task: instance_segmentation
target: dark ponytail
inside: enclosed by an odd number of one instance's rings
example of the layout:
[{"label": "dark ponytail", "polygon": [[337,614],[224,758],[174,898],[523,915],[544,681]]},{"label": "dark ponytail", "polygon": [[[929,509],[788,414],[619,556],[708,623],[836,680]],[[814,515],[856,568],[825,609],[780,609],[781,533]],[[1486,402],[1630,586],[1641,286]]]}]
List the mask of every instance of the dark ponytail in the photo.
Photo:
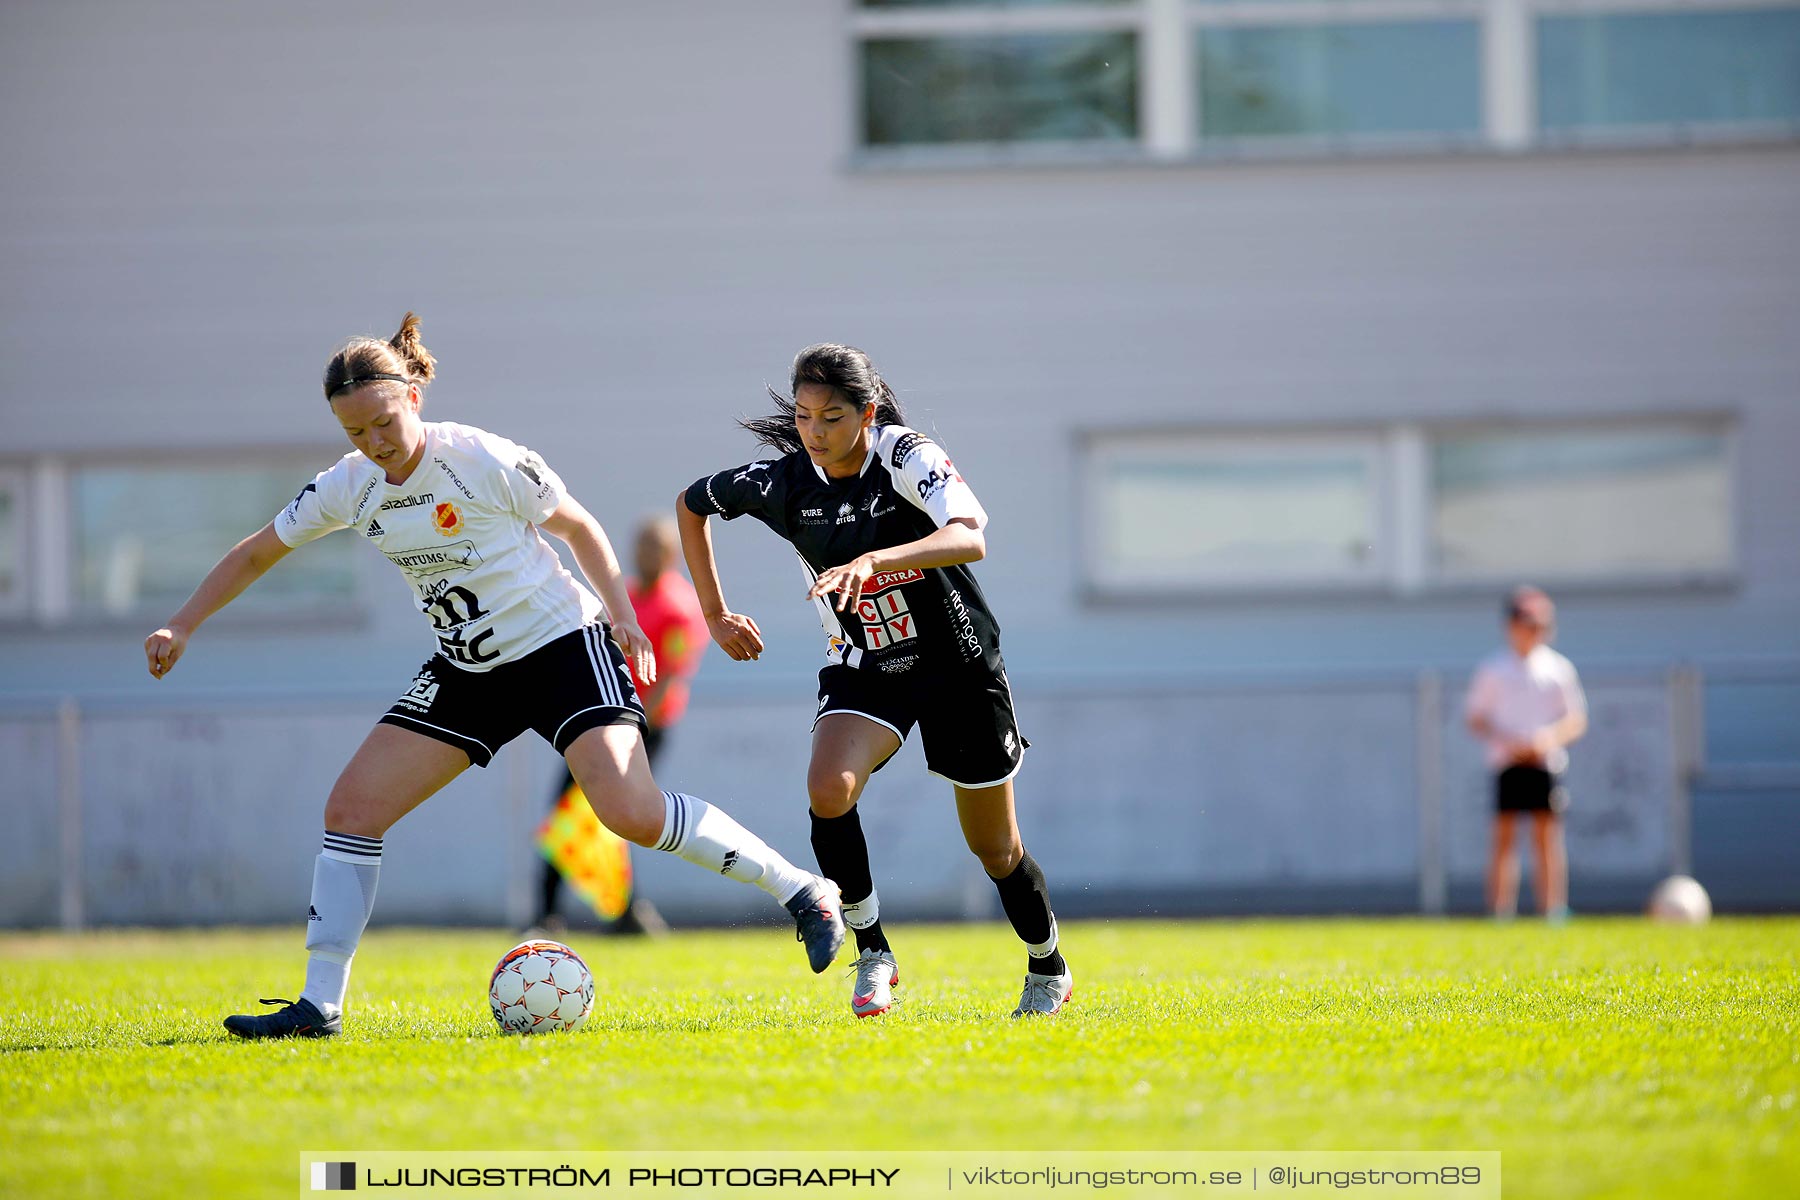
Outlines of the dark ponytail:
[{"label": "dark ponytail", "polygon": [[790,376],[790,393],[786,396],[769,388],[777,413],[738,422],[760,442],[786,455],[804,450],[795,426],[796,406],[793,396],[804,383],[829,387],[859,412],[874,404],[876,425],[905,424],[905,417],[894,391],[880,376],[864,352],[848,345],[821,343],[807,347],[795,357]]}]

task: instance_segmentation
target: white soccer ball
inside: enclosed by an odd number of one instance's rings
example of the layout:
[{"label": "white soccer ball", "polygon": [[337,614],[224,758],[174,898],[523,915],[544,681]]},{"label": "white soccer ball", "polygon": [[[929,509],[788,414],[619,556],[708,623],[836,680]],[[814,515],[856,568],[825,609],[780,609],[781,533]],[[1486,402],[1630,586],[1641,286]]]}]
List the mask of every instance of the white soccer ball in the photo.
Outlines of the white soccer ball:
[{"label": "white soccer ball", "polygon": [[500,1027],[507,1032],[524,1034],[580,1028],[591,1012],[595,996],[594,978],[584,961],[568,946],[549,940],[531,940],[513,947],[500,959],[491,976],[488,996],[491,1010]]},{"label": "white soccer ball", "polygon": [[1675,875],[1664,880],[1652,891],[1647,908],[1647,915],[1660,922],[1680,924],[1701,924],[1707,922],[1713,913],[1709,895],[1698,881],[1688,875]]}]

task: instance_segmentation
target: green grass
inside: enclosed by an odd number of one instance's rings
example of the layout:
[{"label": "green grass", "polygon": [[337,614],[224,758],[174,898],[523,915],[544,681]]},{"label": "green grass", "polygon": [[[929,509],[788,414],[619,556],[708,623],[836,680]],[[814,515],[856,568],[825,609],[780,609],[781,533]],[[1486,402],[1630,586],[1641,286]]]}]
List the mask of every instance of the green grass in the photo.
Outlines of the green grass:
[{"label": "green grass", "polygon": [[347,1033],[336,1040],[247,1044],[224,1035],[218,1020],[264,994],[294,995],[302,965],[298,930],[0,936],[0,1196],[290,1196],[300,1149],[1452,1149],[1501,1151],[1508,1196],[1791,1196],[1800,1168],[1800,919],[1722,920],[1702,929],[1663,928],[1632,919],[1591,919],[1567,926],[1409,921],[1067,923],[1062,938],[1078,976],[1075,1002],[1055,1021],[1010,1022],[1023,962],[1008,930],[990,926],[898,928],[904,1001],[880,1020],[853,1020],[842,979],[806,975],[799,949],[778,929],[679,934],[660,943],[572,937],[599,976],[599,1001],[589,1026],[575,1035],[522,1039],[499,1034],[482,997],[487,970],[512,939],[502,931],[374,930],[359,953]]}]

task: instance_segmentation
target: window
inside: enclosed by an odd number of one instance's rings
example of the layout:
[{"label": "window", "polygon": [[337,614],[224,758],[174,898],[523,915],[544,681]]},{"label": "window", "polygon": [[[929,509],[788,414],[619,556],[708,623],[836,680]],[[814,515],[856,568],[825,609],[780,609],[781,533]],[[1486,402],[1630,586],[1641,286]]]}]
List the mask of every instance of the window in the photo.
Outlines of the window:
[{"label": "window", "polygon": [[26,499],[29,475],[25,470],[14,467],[0,467],[0,615],[10,616],[25,613],[30,601],[28,593]]},{"label": "window", "polygon": [[1380,585],[1386,568],[1380,534],[1381,461],[1378,437],[1211,436],[1196,434],[1166,437],[1108,437],[1096,444],[1088,460],[1090,581],[1103,593],[1307,585]]},{"label": "window", "polygon": [[1538,23],[1538,72],[1540,124],[1547,131],[1666,125],[1800,123],[1800,9],[1761,9],[1731,12],[1667,12],[1546,17]]},{"label": "window", "polygon": [[1263,26],[1206,29],[1198,35],[1200,132],[1203,139],[1283,135],[1334,136],[1407,133],[1478,134],[1482,127],[1478,24],[1473,21],[1426,20],[1351,24]]},{"label": "window", "polygon": [[[240,466],[76,464],[69,477],[74,609],[88,615],[165,614],[180,605],[222,554],[273,518],[322,465],[288,462]],[[343,607],[355,594],[351,539],[339,537],[322,540],[281,565],[233,602],[234,611],[270,613]]]},{"label": "window", "polygon": [[1434,439],[1431,449],[1431,559],[1442,578],[1513,579],[1524,576],[1560,580],[1723,575],[1733,566],[1732,495],[1728,440],[1722,426],[1650,426],[1452,433]]},{"label": "window", "polygon": [[1719,0],[846,0],[855,78],[855,156],[861,163],[1170,160],[1225,156],[1489,149],[1511,151],[1625,139],[1640,143],[1800,138],[1800,0],[1723,0],[1746,7],[1718,8]]},{"label": "window", "polygon": [[1382,589],[1402,594],[1475,585],[1485,587],[1521,582],[1680,586],[1729,580],[1736,570],[1731,427],[1725,418],[1695,417],[1589,423],[1550,421],[1498,428],[1397,425],[1328,433],[1283,430],[1089,435],[1082,448],[1083,568],[1088,589],[1102,598],[1134,598],[1257,590]]},{"label": "window", "polygon": [[872,146],[930,143],[1129,140],[1137,136],[1136,44],[1133,35],[1106,33],[1045,33],[1020,35],[868,40],[863,45],[865,143]]},{"label": "window", "polygon": [[1066,5],[1134,3],[1134,0],[858,0],[861,7],[873,9],[928,8],[958,8],[984,4],[989,7],[1009,7],[1024,8]]}]

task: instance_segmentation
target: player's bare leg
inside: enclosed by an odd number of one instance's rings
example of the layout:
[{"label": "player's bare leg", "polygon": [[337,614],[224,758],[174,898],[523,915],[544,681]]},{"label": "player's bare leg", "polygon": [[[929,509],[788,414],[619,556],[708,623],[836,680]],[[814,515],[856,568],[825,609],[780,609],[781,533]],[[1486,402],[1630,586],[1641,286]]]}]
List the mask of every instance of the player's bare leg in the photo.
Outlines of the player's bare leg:
[{"label": "player's bare leg", "polygon": [[635,725],[619,724],[588,730],[571,743],[564,754],[570,770],[602,824],[621,837],[640,846],[654,847],[663,834],[666,802],[653,777],[643,748],[642,737]]},{"label": "player's bare leg", "polygon": [[340,833],[379,839],[406,814],[454,780],[471,764],[466,752],[439,740],[390,724],[377,724],[369,733],[335,783],[325,808],[325,828]]},{"label": "player's bare leg", "polygon": [[1495,816],[1491,854],[1487,880],[1487,899],[1489,912],[1498,917],[1511,917],[1516,913],[1519,878],[1518,863],[1515,851],[1516,831],[1516,814],[1502,811]]},{"label": "player's bare leg", "polygon": [[1021,999],[1013,1015],[1055,1014],[1072,995],[1072,974],[1059,950],[1056,924],[1043,873],[1022,845],[1016,818],[1013,784],[1009,781],[982,788],[955,787],[958,814],[965,840],[999,891],[1007,917],[1028,950],[1028,969]]},{"label": "player's bare leg", "polygon": [[871,773],[901,748],[900,738],[888,727],[857,714],[839,712],[822,717],[815,728],[808,776],[811,840],[821,872],[840,886],[844,900],[844,920],[855,936],[859,952],[851,988],[851,1009],[858,1018],[878,1015],[893,1005],[893,987],[899,983],[897,963],[879,920],[879,897],[874,887],[867,843],[856,806]]},{"label": "player's bare leg", "polygon": [[798,868],[723,811],[694,796],[659,790],[651,773],[638,727],[625,723],[591,729],[578,736],[564,752],[571,771],[601,822],[622,838],[647,848],[665,851],[712,872],[755,885],[783,904],[796,919],[797,937],[805,944],[812,969],[820,973],[831,963],[845,938],[836,885]]},{"label": "player's bare leg", "polygon": [[266,1001],[284,1006],[266,1015],[234,1015],[224,1022],[231,1033],[248,1038],[327,1036],[339,1032],[351,963],[373,908],[381,865],[382,837],[397,821],[461,774],[471,763],[465,751],[391,724],[376,724],[339,776],[325,805],[323,847],[315,862],[306,944],[309,954],[305,985],[297,1002]]},{"label": "player's bare leg", "polygon": [[1533,812],[1532,838],[1535,863],[1534,885],[1541,912],[1548,918],[1557,919],[1567,914],[1567,866],[1561,821],[1555,812]]}]

